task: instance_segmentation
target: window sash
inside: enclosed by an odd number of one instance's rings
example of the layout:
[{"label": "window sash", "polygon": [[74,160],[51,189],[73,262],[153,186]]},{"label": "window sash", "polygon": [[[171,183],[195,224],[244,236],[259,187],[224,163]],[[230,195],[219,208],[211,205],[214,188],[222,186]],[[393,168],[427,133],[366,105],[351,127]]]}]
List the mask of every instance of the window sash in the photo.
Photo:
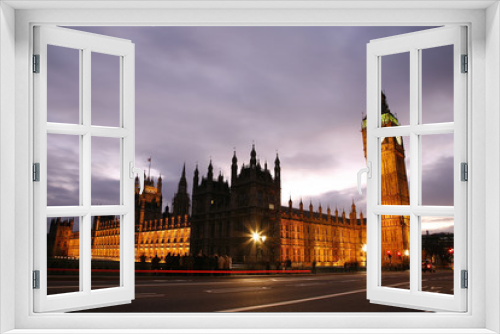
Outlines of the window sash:
[{"label": "window sash", "polygon": [[[134,135],[134,46],[130,41],[118,39],[56,27],[39,26],[35,27],[34,46],[34,54],[40,54],[40,73],[34,74],[34,161],[40,163],[40,182],[34,183],[34,270],[40,270],[40,289],[33,290],[35,312],[80,310],[98,306],[128,302],[134,297],[134,182],[129,176],[129,163],[134,161],[135,140]],[[47,45],[55,45],[79,50],[80,64],[79,79],[80,93],[79,124],[47,123]],[[47,295],[47,217],[73,217],[80,216],[79,288],[78,292]],[[79,136],[80,140],[79,174],[80,206],[47,206],[47,134],[59,134]],[[91,290],[91,237],[92,219],[93,215],[121,215],[120,240],[120,287]],[[93,126],[91,122],[91,52],[96,52],[113,55],[120,57],[120,126],[115,128],[111,127]],[[120,139],[120,205],[95,206],[91,204],[91,137],[108,137]]]},{"label": "window sash", "polygon": [[[371,41],[367,47],[367,161],[371,162],[372,176],[368,181],[367,194],[367,241],[368,245],[367,260],[367,296],[371,302],[395,306],[400,306],[428,310],[467,311],[467,289],[460,289],[460,270],[467,270],[467,210],[467,182],[460,182],[460,162],[467,162],[466,112],[467,108],[467,76],[459,72],[461,55],[467,53],[465,40],[466,27],[452,26],[428,30]],[[454,217],[454,295],[448,295],[419,291],[421,287],[421,238],[419,218],[425,215]],[[446,45],[454,45],[454,123],[419,124],[421,120],[421,50]],[[420,205],[421,187],[421,172],[420,135],[454,133],[454,207],[426,206]],[[381,215],[410,215],[410,290],[405,290],[381,286],[381,253]],[[381,56],[410,52],[410,125],[385,128],[381,126]],[[410,205],[381,205],[381,175],[380,171],[381,155],[381,137],[410,136],[410,173]]]}]

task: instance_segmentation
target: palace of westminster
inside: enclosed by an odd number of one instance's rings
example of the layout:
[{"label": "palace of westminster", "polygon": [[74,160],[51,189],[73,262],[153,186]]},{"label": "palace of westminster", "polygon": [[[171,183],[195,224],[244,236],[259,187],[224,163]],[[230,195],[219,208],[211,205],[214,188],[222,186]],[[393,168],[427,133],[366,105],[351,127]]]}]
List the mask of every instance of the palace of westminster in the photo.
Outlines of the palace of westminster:
[{"label": "palace of westminster", "polygon": [[[274,163],[274,173],[257,161],[255,147],[251,146],[250,163],[239,166],[236,151],[232,158],[230,183],[220,174],[215,178],[211,161],[206,176],[201,176],[197,166],[194,172],[191,199],[189,193],[184,167],[172,205],[172,211],[168,207],[162,212],[162,180],[161,175],[156,182],[147,176],[143,194],[139,194],[139,186],[137,177],[135,187],[135,261],[150,261],[156,256],[163,260],[166,256],[201,255],[226,255],[231,257],[233,263],[247,264],[256,262],[283,263],[290,260],[294,266],[311,266],[314,261],[317,266],[366,266],[366,220],[361,212],[357,213],[354,201],[348,214],[327,208],[325,213],[321,205],[315,210],[311,202],[306,210],[301,200],[297,209],[289,199],[288,206],[281,206],[281,164],[277,154]],[[381,147],[382,167],[381,165],[382,205],[409,205],[409,198],[404,146],[401,138],[384,138]],[[409,216],[382,216],[382,265],[403,265],[405,251],[409,249]],[[120,219],[114,217],[94,217],[92,228],[92,258],[111,261],[119,260],[120,248]],[[79,246],[79,231],[73,231],[74,220],[52,219],[48,235],[48,257],[78,258]],[[399,126],[398,120],[390,111],[384,94],[382,94],[382,126]],[[366,159],[366,116],[362,122],[362,138]]]}]

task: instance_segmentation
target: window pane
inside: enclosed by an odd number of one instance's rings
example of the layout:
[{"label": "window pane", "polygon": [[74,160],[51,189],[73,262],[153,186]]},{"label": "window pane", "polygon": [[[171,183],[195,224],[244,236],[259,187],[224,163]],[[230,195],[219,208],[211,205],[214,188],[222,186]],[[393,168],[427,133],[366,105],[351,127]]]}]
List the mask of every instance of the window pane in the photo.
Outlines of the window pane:
[{"label": "window pane", "polygon": [[80,137],[76,136],[55,134],[47,134],[47,206],[76,206],[80,205],[79,192],[80,188],[79,183],[79,153]]},{"label": "window pane", "polygon": [[454,148],[454,134],[441,134],[439,135],[429,135],[421,136],[422,172],[422,205],[433,205],[454,206]]},{"label": "window pane", "polygon": [[380,170],[381,176],[381,205],[409,205],[410,201],[409,196],[410,155],[410,138],[406,137],[389,137],[381,138],[381,166]]},{"label": "window pane", "polygon": [[454,96],[453,53],[454,49],[452,45],[426,49],[421,50],[422,82],[422,123],[453,122],[454,102]]},{"label": "window pane", "polygon": [[422,291],[439,293],[452,294],[454,293],[454,236],[454,221],[453,217],[421,217],[422,251]]},{"label": "window pane", "polygon": [[381,218],[381,265],[382,269],[381,280],[381,286],[398,288],[403,289],[410,289],[409,257],[410,251],[410,216],[401,216],[383,215]]},{"label": "window pane", "polygon": [[100,289],[120,286],[120,216],[94,216],[92,219],[92,231],[91,262],[92,271],[91,282],[92,289]]},{"label": "window pane", "polygon": [[398,125],[409,125],[410,95],[410,55],[408,51],[404,53],[384,56],[381,57],[381,76],[382,98],[382,106],[381,110],[382,118],[382,126],[387,126],[383,123],[391,122],[390,115],[395,116],[399,121]]},{"label": "window pane", "polygon": [[80,221],[79,217],[59,217],[55,218],[47,218],[47,295],[80,291],[79,269],[80,265],[79,257],[80,257],[79,239]]},{"label": "window pane", "polygon": [[92,195],[91,205],[120,205],[120,187],[121,167],[120,144],[121,139],[117,138],[92,137],[92,172]]},{"label": "window pane", "polygon": [[47,45],[47,122],[53,122],[79,124],[80,88],[80,50],[50,45]]},{"label": "window pane", "polygon": [[92,69],[91,73],[92,79],[92,113],[91,117],[92,121],[92,125],[120,127],[120,82],[121,78],[120,73],[120,57],[93,52],[92,55]]}]

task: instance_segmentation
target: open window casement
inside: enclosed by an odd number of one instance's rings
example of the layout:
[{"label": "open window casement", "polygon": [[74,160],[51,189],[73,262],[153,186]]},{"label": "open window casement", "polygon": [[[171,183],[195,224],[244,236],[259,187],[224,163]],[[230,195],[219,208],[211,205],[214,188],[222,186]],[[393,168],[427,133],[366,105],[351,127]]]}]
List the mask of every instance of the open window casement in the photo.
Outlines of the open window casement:
[{"label": "open window casement", "polygon": [[[135,169],[134,164],[135,149],[134,100],[134,44],[126,40],[55,27],[39,26],[34,28],[33,76],[34,104],[34,256],[33,287],[35,312],[80,310],[130,302],[134,297],[134,173],[139,172],[143,188],[143,172]],[[98,54],[114,56],[119,64],[119,72],[115,79],[119,88],[116,127],[95,125],[92,118],[92,86],[95,82],[91,80],[92,57]],[[120,238],[116,241],[120,262],[119,269],[114,271],[119,280],[115,287],[98,289],[92,285],[92,258],[93,226],[99,217],[112,217],[120,230]],[[65,78],[63,84],[76,86],[75,121],[64,123],[49,122],[48,115],[51,111],[48,101],[48,78],[51,74],[49,64],[59,64],[65,57],[53,57],[57,52],[71,51],[75,56],[76,71]],[[119,200],[113,205],[99,205],[93,201],[92,184],[92,160],[96,151],[103,148],[96,144],[104,138],[114,140],[116,144],[116,155],[104,151],[113,164],[120,166],[116,178],[119,183]],[[48,148],[57,155],[69,159],[69,153],[60,148],[71,141],[76,143],[76,170],[71,180],[77,187],[78,198],[73,205],[60,205],[48,202],[48,195],[51,185],[47,180],[59,171],[64,171],[65,166],[51,166]],[[66,272],[57,273],[77,272],[73,286],[62,290],[48,289],[48,265],[49,253],[51,258],[58,258],[62,264],[68,259],[72,259],[73,267],[69,269],[64,265],[60,265]],[[66,254],[51,254],[54,243],[60,243]],[[49,48],[56,49],[54,54],[47,53]],[[56,232],[55,228],[65,226]]]},{"label": "open window casement", "polygon": [[[367,298],[373,303],[436,311],[466,311],[467,289],[463,287],[462,279],[467,273],[466,251],[467,247],[466,223],[467,189],[466,175],[467,151],[466,139],[467,81],[467,64],[466,27],[452,26],[433,29],[371,41],[367,46],[367,117],[366,121],[368,178],[367,189],[368,222],[367,227]],[[453,77],[450,87],[453,93],[451,122],[423,122],[422,93],[426,83],[422,81],[423,56],[430,50],[445,46],[453,49],[450,54]],[[453,206],[438,206],[422,196],[422,179],[426,178],[422,150],[423,137],[426,141],[446,134],[451,135],[453,146],[452,168],[450,165],[450,182],[453,186]],[[382,76],[386,68],[382,67],[382,57],[403,54],[409,55],[409,122],[401,125],[397,118],[398,109],[392,113],[386,104]],[[427,289],[428,284],[441,275],[432,273],[439,256],[431,254],[423,244],[429,240],[424,237],[427,228],[423,227],[429,217],[453,220],[453,234],[446,234],[453,239],[449,250],[454,259],[447,258],[447,272],[450,277],[449,292],[443,293],[438,289]],[[409,265],[408,284],[396,284],[383,282],[383,277],[395,269],[408,269]],[[389,245],[390,238],[399,235],[402,240],[399,245]],[[386,154],[388,149],[394,149],[393,161],[389,161]],[[395,189],[395,194],[388,194],[388,186]],[[405,158],[410,158],[409,166],[405,166]],[[391,168],[395,168],[394,173],[386,172]],[[427,267],[431,273],[422,273]],[[401,148],[405,144],[412,150]],[[409,168],[409,178],[405,175]]]}]

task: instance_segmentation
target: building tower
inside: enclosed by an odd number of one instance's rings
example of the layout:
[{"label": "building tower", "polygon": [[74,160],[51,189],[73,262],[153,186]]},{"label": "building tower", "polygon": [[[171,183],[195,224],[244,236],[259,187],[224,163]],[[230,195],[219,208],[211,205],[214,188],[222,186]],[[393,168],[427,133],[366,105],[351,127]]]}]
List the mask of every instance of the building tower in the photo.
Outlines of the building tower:
[{"label": "building tower", "polygon": [[[250,161],[248,165],[243,164],[238,175],[235,156],[233,156],[231,191],[231,236],[229,244],[230,254],[236,262],[254,262],[279,260],[279,223],[281,207],[281,190],[280,175],[281,171],[279,157],[277,156],[274,163],[274,177],[266,167],[262,168],[257,159],[255,146],[253,143],[250,154]],[[259,240],[255,241],[251,239],[253,232],[266,237],[265,242]]]},{"label": "building tower", "polygon": [[193,193],[192,198],[193,204],[190,243],[190,252],[194,255],[202,254],[209,255],[215,254],[222,255],[228,254],[228,237],[229,221],[230,191],[228,181],[223,178],[222,173],[214,180],[212,160],[208,167],[207,177],[202,177],[200,184],[198,168],[194,171],[193,186]]},{"label": "building tower", "polygon": [[145,176],[144,189],[143,194],[139,194],[139,184],[138,179],[136,176],[135,187],[135,217],[136,231],[139,231],[139,226],[146,221],[162,218],[162,179],[160,175],[156,187],[153,178]]},{"label": "building tower", "polygon": [[[409,196],[408,181],[405,160],[405,154],[404,145],[402,137],[387,137],[383,139],[381,146],[381,205],[409,205]],[[385,267],[395,266],[399,267],[407,264],[406,263],[403,256],[397,256],[397,254],[404,254],[406,250],[410,250],[410,220],[409,216],[390,216],[386,215],[382,217],[382,265]],[[382,91],[381,102],[381,123],[382,127],[400,126],[399,121],[391,112],[385,95]],[[364,154],[366,160],[366,117],[363,118],[362,125],[362,130]]]},{"label": "building tower", "polygon": [[237,175],[237,167],[238,169],[237,160],[238,162],[236,155],[236,151],[234,151],[233,158],[232,157],[231,174],[231,183],[232,185],[235,181],[236,183]]},{"label": "building tower", "polygon": [[185,164],[184,164],[181,177],[178,185],[178,189],[174,196],[172,201],[173,205],[173,216],[180,216],[189,215],[190,211],[190,197],[187,191],[187,187],[188,187],[186,178],[185,169]]}]

